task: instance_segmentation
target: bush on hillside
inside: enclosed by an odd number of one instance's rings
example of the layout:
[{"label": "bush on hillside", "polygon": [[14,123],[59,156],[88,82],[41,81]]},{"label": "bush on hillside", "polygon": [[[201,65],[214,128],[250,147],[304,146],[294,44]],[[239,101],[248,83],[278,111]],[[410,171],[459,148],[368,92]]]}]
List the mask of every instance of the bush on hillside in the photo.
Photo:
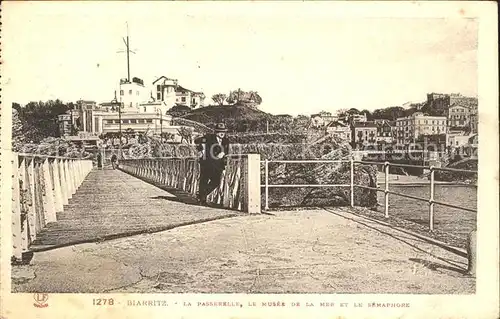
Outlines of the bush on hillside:
[{"label": "bush on hillside", "polygon": [[297,134],[289,133],[236,133],[234,134],[229,134],[228,137],[231,143],[238,144],[244,144],[267,143],[277,143],[286,144],[299,143],[303,143],[307,140],[307,135],[302,133],[295,133]]},{"label": "bush on hillside", "polygon": [[25,153],[38,155],[57,156],[75,158],[81,158],[90,159],[94,158],[93,152],[86,151],[81,147],[76,145],[61,138],[49,137],[42,140],[39,144],[29,143],[19,144],[15,145],[15,151],[21,153]]}]

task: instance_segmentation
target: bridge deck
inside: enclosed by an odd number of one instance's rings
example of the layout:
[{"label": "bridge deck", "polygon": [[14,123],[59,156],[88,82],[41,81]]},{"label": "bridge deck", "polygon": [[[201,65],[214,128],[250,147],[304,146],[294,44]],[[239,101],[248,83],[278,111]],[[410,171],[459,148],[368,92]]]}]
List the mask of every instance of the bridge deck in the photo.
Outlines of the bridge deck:
[{"label": "bridge deck", "polygon": [[61,246],[98,240],[102,238],[109,238],[167,229],[182,225],[238,215],[235,211],[191,205],[168,192],[118,170],[105,169],[91,171],[73,197],[64,208],[64,212],[57,214],[57,222],[49,224],[37,237],[31,248],[37,250],[55,246]]}]

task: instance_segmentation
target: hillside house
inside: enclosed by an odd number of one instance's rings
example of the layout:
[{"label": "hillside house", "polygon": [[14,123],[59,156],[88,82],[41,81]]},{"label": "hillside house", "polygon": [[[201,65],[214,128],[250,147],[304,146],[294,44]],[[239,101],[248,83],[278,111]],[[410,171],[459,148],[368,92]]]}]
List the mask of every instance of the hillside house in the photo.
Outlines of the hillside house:
[{"label": "hillside house", "polygon": [[390,121],[386,120],[384,120],[380,121],[374,122],[377,127],[377,133],[376,142],[379,143],[384,143],[389,144],[393,143],[393,128]]},{"label": "hillside house", "polygon": [[329,112],[323,111],[321,112],[316,114],[312,114],[311,117],[311,125],[314,127],[324,127],[328,125],[330,123],[338,120],[338,116],[334,115],[333,115]]},{"label": "hillside house", "polygon": [[470,128],[470,108],[462,104],[457,103],[451,105],[448,110],[448,128],[455,128],[466,129]]},{"label": "hillside house", "polygon": [[190,107],[192,109],[196,108],[203,107],[204,105],[205,96],[203,92],[196,92],[183,87],[179,85],[175,88],[176,100],[176,104],[178,105],[182,105]]},{"label": "hillside house", "polygon": [[407,117],[398,118],[396,121],[396,142],[400,144],[407,144],[413,142],[419,138],[420,136],[445,134],[447,131],[447,118],[443,116],[427,116],[420,112],[417,112]]},{"label": "hillside house", "polygon": [[351,128],[346,124],[342,122],[338,121],[334,121],[329,123],[326,127],[326,132],[330,135],[334,137],[336,137],[346,141],[351,142]]},{"label": "hillside house", "polygon": [[359,147],[367,145],[374,144],[377,142],[377,133],[378,127],[374,122],[370,122],[366,121],[367,122],[356,122],[352,124],[351,131],[351,139],[354,147]]}]

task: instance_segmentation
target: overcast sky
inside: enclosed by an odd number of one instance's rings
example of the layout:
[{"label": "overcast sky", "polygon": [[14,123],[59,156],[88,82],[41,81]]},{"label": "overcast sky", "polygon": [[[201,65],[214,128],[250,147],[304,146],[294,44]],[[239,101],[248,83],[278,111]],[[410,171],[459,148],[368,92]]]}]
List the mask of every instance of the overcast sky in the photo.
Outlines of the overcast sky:
[{"label": "overcast sky", "polygon": [[2,51],[5,76],[2,80],[14,101],[24,104],[32,100],[45,100],[59,98],[65,101],[75,101],[81,98],[101,102],[111,100],[118,80],[127,76],[125,54],[116,52],[124,49],[122,37],[126,35],[126,21],[128,21],[131,46],[138,53],[131,56],[131,75],[142,78],[149,84],[160,75],[179,79],[180,84],[190,89],[204,92],[208,96],[238,88],[258,91],[263,99],[262,110],[272,113],[309,114],[323,110],[332,111],[343,108],[373,109],[402,104],[408,101],[424,101],[428,92],[460,93],[473,96],[477,95],[477,22],[469,19],[411,18],[341,18],[330,3],[281,2],[268,4],[257,2],[235,3],[107,2],[69,3],[58,2],[8,3],[3,9]]}]

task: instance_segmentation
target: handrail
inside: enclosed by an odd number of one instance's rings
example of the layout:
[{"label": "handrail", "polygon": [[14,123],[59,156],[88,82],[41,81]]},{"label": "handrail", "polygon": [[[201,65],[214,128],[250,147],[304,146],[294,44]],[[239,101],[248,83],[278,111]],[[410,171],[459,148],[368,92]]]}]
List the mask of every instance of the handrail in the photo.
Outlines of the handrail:
[{"label": "handrail", "polygon": [[[207,201],[224,207],[242,211],[252,214],[257,214],[261,212],[260,199],[260,188],[254,186],[259,184],[260,176],[260,154],[235,154],[227,156],[228,163],[221,177],[220,185],[207,196]],[[199,191],[200,177],[200,165],[198,165],[198,157],[154,157],[152,158],[139,158],[122,160],[119,167],[123,171],[146,181],[159,184],[184,191],[195,197]]]},{"label": "handrail", "polygon": [[[470,170],[457,169],[453,168],[441,167],[430,166],[420,165],[402,164],[390,163],[390,165],[395,167],[416,168],[426,169],[430,170],[431,168],[435,170],[446,171],[455,172],[476,173],[478,171]],[[384,165],[389,162],[367,161],[356,161],[355,159],[354,163],[364,164],[369,165]]]},{"label": "handrail", "polygon": [[[347,163],[351,161],[347,160],[268,160],[267,162],[269,163],[273,162],[278,163]],[[261,161],[261,163],[265,163],[266,161]]]},{"label": "handrail", "polygon": [[22,153],[17,153],[18,156],[29,157],[33,157],[46,158],[53,159],[72,160],[89,160],[91,159],[83,158],[75,158],[59,156],[46,155],[40,154]]},{"label": "handrail", "polygon": [[[476,174],[478,171],[449,168],[443,168],[431,166],[424,166],[405,164],[398,164],[387,162],[375,162],[355,160],[351,158],[350,160],[265,160],[261,162],[264,164],[265,175],[264,184],[260,187],[265,189],[265,210],[269,210],[269,188],[283,188],[287,187],[291,188],[308,187],[351,187],[350,196],[350,206],[354,207],[354,187],[372,190],[379,192],[384,192],[385,202],[384,214],[387,219],[389,216],[389,194],[409,198],[415,200],[427,202],[429,205],[429,229],[434,231],[434,206],[435,204],[449,207],[471,212],[477,212],[477,209],[472,209],[444,202],[434,200],[435,184],[435,180],[434,176],[436,170],[442,171],[461,172]],[[336,163],[351,162],[350,172],[351,178],[350,184],[269,184],[269,163]],[[430,189],[430,198],[425,198],[419,197],[393,191],[389,190],[389,168],[392,167],[401,167],[426,169],[430,171],[430,179],[429,183]],[[383,189],[358,184],[354,184],[354,164],[380,165],[384,165],[385,183],[385,188]]]},{"label": "handrail", "polygon": [[29,251],[29,247],[48,223],[57,222],[57,213],[62,212],[68,201],[76,191],[92,168],[92,161],[88,159],[72,158],[24,153],[12,153],[11,163],[13,170],[13,200],[12,239],[13,250],[12,261],[16,263],[24,262],[23,254]]}]

